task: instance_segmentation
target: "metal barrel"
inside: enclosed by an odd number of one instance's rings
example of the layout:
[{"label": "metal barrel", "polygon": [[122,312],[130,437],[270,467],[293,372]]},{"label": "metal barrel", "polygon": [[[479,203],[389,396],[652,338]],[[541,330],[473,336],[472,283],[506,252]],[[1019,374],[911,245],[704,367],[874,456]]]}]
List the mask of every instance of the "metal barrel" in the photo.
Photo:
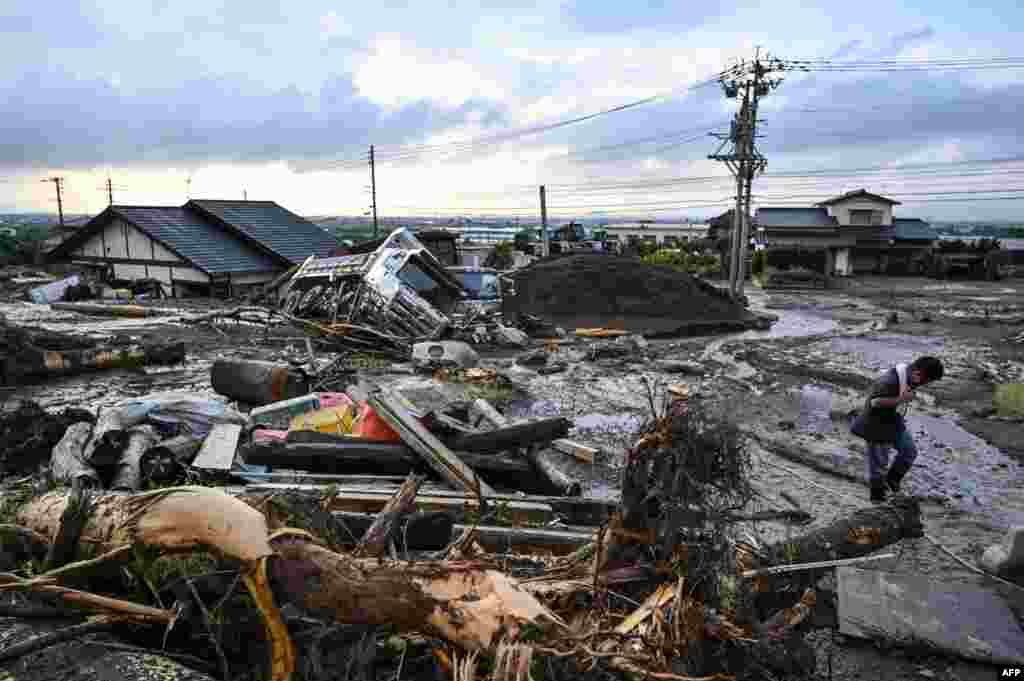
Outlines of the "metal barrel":
[{"label": "metal barrel", "polygon": [[211,383],[214,390],[220,394],[252,406],[260,406],[305,395],[310,392],[310,382],[305,373],[286,365],[254,360],[221,360],[214,361],[211,371]]}]

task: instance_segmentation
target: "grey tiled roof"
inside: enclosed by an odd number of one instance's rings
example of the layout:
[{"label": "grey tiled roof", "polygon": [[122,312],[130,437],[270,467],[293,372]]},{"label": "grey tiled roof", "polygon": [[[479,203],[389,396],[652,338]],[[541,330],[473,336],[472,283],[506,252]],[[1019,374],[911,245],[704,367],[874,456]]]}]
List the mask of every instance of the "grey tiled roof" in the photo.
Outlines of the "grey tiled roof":
[{"label": "grey tiled roof", "polygon": [[824,208],[777,208],[765,207],[757,209],[755,220],[758,226],[769,228],[829,228],[838,229],[838,224],[834,218],[828,214]]},{"label": "grey tiled roof", "polygon": [[847,192],[838,196],[829,199],[818,204],[818,205],[823,206],[831,205],[852,198],[868,198],[888,203],[892,205],[899,205],[900,202],[880,195],[869,192],[864,189],[860,189]]},{"label": "grey tiled roof", "polygon": [[251,240],[292,263],[300,263],[311,255],[330,256],[337,247],[336,239],[331,233],[271,201],[191,200],[185,206],[216,217]]},{"label": "grey tiled roof", "polygon": [[895,218],[891,228],[884,228],[883,233],[883,238],[891,238],[899,240],[934,240],[938,239],[938,235],[930,224],[920,219],[912,218]]},{"label": "grey tiled roof", "polygon": [[144,207],[114,206],[110,209],[115,215],[119,215],[200,268],[210,274],[221,274],[235,272],[263,272],[280,270],[281,266],[272,258],[193,211],[178,207]]}]

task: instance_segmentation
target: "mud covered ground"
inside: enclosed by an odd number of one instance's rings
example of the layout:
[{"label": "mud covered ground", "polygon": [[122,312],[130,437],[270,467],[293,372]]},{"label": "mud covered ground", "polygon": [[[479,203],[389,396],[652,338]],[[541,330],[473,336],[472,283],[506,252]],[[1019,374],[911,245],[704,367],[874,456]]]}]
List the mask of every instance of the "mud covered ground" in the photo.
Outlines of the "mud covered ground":
[{"label": "mud covered ground", "polygon": [[[884,368],[924,353],[938,355],[947,365],[947,378],[922,390],[909,415],[921,456],[907,481],[910,491],[925,498],[923,513],[927,535],[966,559],[976,563],[985,547],[999,541],[1009,526],[1024,524],[1024,423],[990,415],[995,384],[1024,381],[1024,344],[1014,341],[1024,330],[1024,281],[942,283],[927,279],[865,278],[836,291],[778,292],[748,291],[752,310],[779,316],[771,330],[711,337],[650,341],[648,348],[622,357],[594,357],[592,340],[562,345],[557,354],[569,364],[568,372],[544,376],[520,367],[510,371],[529,397],[511,402],[505,411],[512,417],[562,415],[575,419],[574,439],[600,445],[607,451],[594,466],[579,466],[587,495],[615,498],[622,451],[629,446],[637,426],[650,415],[649,386],[686,382],[694,395],[727,412],[750,434],[759,496],[752,507],[787,508],[778,492],[789,491],[814,518],[810,526],[794,528],[767,522],[750,528],[768,542],[825,525],[867,503],[867,489],[862,482],[863,444],[848,434],[844,415],[863,401],[863,390]],[[28,397],[51,409],[109,406],[127,397],[179,389],[210,395],[209,367],[218,356],[305,361],[305,342],[286,328],[266,330],[247,324],[186,326],[152,319],[118,320],[84,317],[21,303],[0,305],[0,312],[13,322],[93,335],[188,341],[190,354],[184,366],[133,372],[110,372],[4,389],[8,397]],[[993,668],[923,651],[891,649],[821,630],[814,635],[822,678],[849,679],[993,679]],[[988,581],[961,566],[927,539],[903,541],[896,549],[897,556],[864,567],[983,586]],[[27,657],[10,669],[16,679],[75,678],[69,666],[58,675],[34,673],[31,659],[42,660],[45,653]],[[517,352],[481,350],[484,365],[510,369]],[[385,382],[410,374],[406,366],[376,370],[371,379]],[[45,659],[58,660],[77,644],[61,644]],[[803,452],[804,462],[794,460],[793,452]],[[0,631],[12,629],[0,619]]]}]

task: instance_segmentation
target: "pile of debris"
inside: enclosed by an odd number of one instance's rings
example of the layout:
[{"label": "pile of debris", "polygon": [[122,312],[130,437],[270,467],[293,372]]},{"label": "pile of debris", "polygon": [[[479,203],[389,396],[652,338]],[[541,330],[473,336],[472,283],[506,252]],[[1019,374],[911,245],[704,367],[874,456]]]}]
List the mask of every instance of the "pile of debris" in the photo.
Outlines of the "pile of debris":
[{"label": "pile of debris", "polygon": [[[52,455],[51,472],[71,488],[24,495],[6,491],[0,535],[6,561],[0,590],[19,599],[9,610],[50,607],[67,617],[69,606],[92,617],[55,634],[36,637],[0,651],[0,660],[16,660],[59,641],[101,631],[130,635],[135,643],[222,678],[334,679],[333,665],[347,664],[354,677],[445,677],[510,681],[544,670],[546,679],[607,678],[608,672],[668,679],[763,679],[810,673],[815,660],[803,634],[823,623],[811,613],[835,596],[818,582],[837,560],[863,556],[921,530],[915,502],[870,509],[779,545],[762,545],[733,531],[750,496],[748,451],[737,431],[685,395],[664,402],[627,454],[621,501],[498,493],[500,461],[520,460],[566,495],[580,493],[556,477],[565,462],[587,458],[586,447],[562,440],[569,425],[562,418],[512,424],[485,401],[461,406],[413,391],[375,387],[269,403],[244,416],[228,405],[178,395],[136,399],[68,428]],[[161,486],[145,493],[129,482],[146,460],[156,452],[189,469],[221,472],[240,484],[224,486]],[[289,469],[286,474],[256,470],[256,459]],[[120,458],[107,477],[95,472],[119,450]],[[389,461],[387,472],[360,468],[370,462]],[[265,659],[266,674],[252,667]]]},{"label": "pile of debris", "polygon": [[566,328],[619,328],[646,334],[659,333],[707,333],[715,330],[748,328],[755,321],[749,313],[720,290],[696,277],[668,266],[646,264],[638,259],[600,254],[575,254],[567,256],[546,258],[514,273],[515,295],[504,301],[506,317],[530,313]]}]

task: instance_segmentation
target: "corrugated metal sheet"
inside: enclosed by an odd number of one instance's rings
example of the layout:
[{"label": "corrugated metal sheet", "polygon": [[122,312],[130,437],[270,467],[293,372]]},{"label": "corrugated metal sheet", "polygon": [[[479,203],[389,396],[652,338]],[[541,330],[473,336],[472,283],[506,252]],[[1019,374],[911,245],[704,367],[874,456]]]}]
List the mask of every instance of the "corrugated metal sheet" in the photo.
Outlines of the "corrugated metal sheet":
[{"label": "corrugated metal sheet", "polygon": [[114,206],[112,212],[135,225],[145,232],[210,274],[222,274],[236,272],[267,272],[283,269],[274,259],[190,210],[177,207],[128,207]]},{"label": "corrugated metal sheet", "polygon": [[755,220],[758,226],[769,229],[786,227],[799,228],[803,227],[812,228],[827,228],[838,229],[838,222],[823,208],[774,208],[766,207],[757,209]]},{"label": "corrugated metal sheet", "polygon": [[338,244],[333,235],[311,222],[270,201],[192,200],[186,205],[215,216],[266,248],[293,263],[301,263],[311,255],[330,256]]}]

